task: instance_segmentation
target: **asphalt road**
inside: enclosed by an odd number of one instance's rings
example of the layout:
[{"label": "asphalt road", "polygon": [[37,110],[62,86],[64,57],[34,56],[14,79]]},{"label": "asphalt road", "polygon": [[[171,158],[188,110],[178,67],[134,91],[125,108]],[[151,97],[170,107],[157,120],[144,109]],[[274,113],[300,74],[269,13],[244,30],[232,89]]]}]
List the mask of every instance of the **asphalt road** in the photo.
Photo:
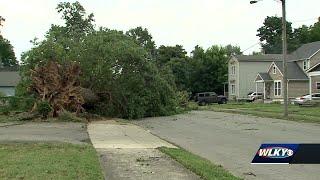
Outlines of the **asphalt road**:
[{"label": "asphalt road", "polygon": [[216,164],[220,164],[235,175],[247,179],[291,179],[306,179],[310,180],[315,179],[319,179],[320,173],[320,165],[251,165],[250,163],[260,144],[269,142],[276,143],[320,143],[320,124],[301,123],[283,120],[264,118],[242,115],[208,111],[194,111],[185,114],[167,117],[148,118],[133,122],[149,130],[152,133],[162,138],[180,146],[211,161]]}]

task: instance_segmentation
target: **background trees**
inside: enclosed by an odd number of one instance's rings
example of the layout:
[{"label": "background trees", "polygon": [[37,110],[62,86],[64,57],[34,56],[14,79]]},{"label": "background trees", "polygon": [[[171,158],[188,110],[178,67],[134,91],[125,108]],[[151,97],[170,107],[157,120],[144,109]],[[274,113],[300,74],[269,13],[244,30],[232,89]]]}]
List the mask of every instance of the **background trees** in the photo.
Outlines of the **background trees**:
[{"label": "background trees", "polygon": [[[14,52],[13,47],[8,40],[4,38],[1,34],[1,30],[0,33],[0,67],[3,66],[5,67],[16,66],[18,63],[15,56]],[[1,16],[0,17],[0,27],[3,26],[3,22],[6,20]]]},{"label": "background trees", "polygon": [[[196,46],[189,56],[182,45],[165,46],[165,45],[156,46],[151,34],[146,28],[140,27],[131,29],[125,33],[107,28],[95,28],[93,14],[88,14],[79,2],[72,3],[66,2],[58,4],[57,9],[65,23],[64,25],[52,25],[46,34],[44,40],[40,41],[34,40],[32,49],[24,53],[21,60],[22,80],[18,88],[17,92],[24,95],[28,94],[27,89],[31,84],[31,74],[32,70],[53,61],[62,66],[72,63],[78,63],[81,70],[79,80],[81,87],[90,90],[98,97],[96,101],[85,107],[90,111],[95,111],[103,115],[131,118],[137,118],[145,116],[167,115],[175,112],[179,103],[179,91],[185,91],[191,94],[206,91],[213,91],[223,94],[223,85],[227,80],[227,63],[230,56],[242,54],[240,47],[231,45],[223,46],[214,45],[206,49]],[[281,53],[281,19],[277,17],[267,17],[262,27],[257,30],[265,53]],[[316,23],[312,26],[303,26],[293,29],[288,21],[288,32],[289,50],[292,51],[304,43],[320,40],[320,24]],[[13,65],[1,60],[10,66]]]},{"label": "background trees", "polygon": [[13,47],[7,39],[5,39],[0,33],[0,67],[3,66],[5,67],[16,66],[18,63],[15,56],[14,52]]},{"label": "background trees", "polygon": [[153,57],[154,57],[156,50],[155,42],[152,40],[152,36],[151,35],[146,28],[138,27],[131,29],[130,30],[126,32],[126,36],[127,35],[131,37],[135,40],[137,44],[146,49],[149,54]]},{"label": "background trees", "polygon": [[[257,35],[260,39],[264,53],[269,54],[282,54],[282,22],[281,17],[273,16],[265,18],[263,26],[257,30],[258,34]],[[288,49],[289,53],[292,52],[298,48],[303,44],[318,41],[320,40],[320,23],[318,22],[311,26],[302,25],[301,27],[296,28],[292,28],[292,23],[287,21],[287,35]]]}]

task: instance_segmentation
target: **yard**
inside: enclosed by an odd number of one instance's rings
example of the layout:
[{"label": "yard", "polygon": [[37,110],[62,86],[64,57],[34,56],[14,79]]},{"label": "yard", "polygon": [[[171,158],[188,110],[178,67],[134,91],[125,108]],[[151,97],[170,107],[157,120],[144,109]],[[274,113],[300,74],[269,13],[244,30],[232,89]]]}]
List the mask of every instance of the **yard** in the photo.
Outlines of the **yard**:
[{"label": "yard", "polygon": [[289,117],[287,118],[283,117],[283,105],[279,104],[269,104],[247,103],[229,103],[227,104],[221,104],[223,105],[215,104],[210,105],[206,106],[202,106],[198,108],[201,110],[210,110],[222,112],[226,112],[252,115],[260,117],[267,117],[272,118],[285,119],[295,121],[305,122],[320,123],[320,107],[302,107],[294,105],[289,105],[288,109],[289,111]]},{"label": "yard", "polygon": [[12,143],[10,144],[0,144],[0,179],[103,179],[97,154],[93,147],[90,145],[75,145],[63,143]]}]

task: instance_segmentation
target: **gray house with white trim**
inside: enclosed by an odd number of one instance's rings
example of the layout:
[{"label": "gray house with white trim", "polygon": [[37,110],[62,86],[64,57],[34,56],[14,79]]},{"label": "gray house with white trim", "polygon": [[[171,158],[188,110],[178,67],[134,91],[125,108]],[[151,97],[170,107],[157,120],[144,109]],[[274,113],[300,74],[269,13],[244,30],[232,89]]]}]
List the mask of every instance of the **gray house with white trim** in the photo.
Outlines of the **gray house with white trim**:
[{"label": "gray house with white trim", "polygon": [[[281,55],[273,54],[268,54],[266,55],[240,55],[232,56],[228,63],[228,98],[231,99],[247,98],[247,93],[256,91],[256,84],[254,80],[259,72],[266,71],[272,62],[281,61]],[[261,86],[259,90],[262,91]]]},{"label": "gray house with white trim", "polygon": [[[228,75],[229,91],[229,98],[245,98],[248,92],[260,92],[264,94],[264,99],[283,99],[283,69],[282,54],[273,54],[271,55],[249,56],[238,56],[232,57],[229,61],[229,71]],[[320,41],[318,41],[303,45],[295,51],[287,56],[288,62],[288,70],[287,68],[288,76],[288,97],[293,98],[310,93],[320,92]],[[252,80],[252,74],[255,74],[253,78]]]},{"label": "gray house with white trim", "polygon": [[15,94],[15,89],[20,80],[20,76],[18,70],[17,72],[17,68],[0,68],[0,93],[6,96],[14,96]]}]

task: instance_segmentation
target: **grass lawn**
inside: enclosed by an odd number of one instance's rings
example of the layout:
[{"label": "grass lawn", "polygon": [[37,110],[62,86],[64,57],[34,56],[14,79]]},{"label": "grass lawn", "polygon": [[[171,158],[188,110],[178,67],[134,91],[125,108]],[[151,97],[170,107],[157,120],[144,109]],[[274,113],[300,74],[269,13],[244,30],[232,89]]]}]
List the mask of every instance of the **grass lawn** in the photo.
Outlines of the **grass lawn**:
[{"label": "grass lawn", "polygon": [[294,105],[289,105],[289,117],[284,119],[283,114],[283,105],[279,104],[269,104],[247,103],[230,103],[228,104],[221,104],[223,105],[214,104],[206,106],[199,107],[200,110],[209,110],[225,112],[244,114],[255,115],[255,116],[264,117],[283,119],[291,120],[296,121],[307,122],[320,123],[320,107],[302,107]]},{"label": "grass lawn", "polygon": [[205,159],[182,149],[176,148],[174,148],[160,147],[159,150],[164,153],[168,155],[196,174],[198,175],[202,178],[206,180],[214,180],[218,179],[227,180],[237,180],[242,178],[235,177],[221,166],[215,165],[213,164],[209,161]]},{"label": "grass lawn", "polygon": [[0,179],[104,179],[100,168],[98,157],[94,148],[90,145],[75,145],[63,143],[16,143],[14,144],[0,144]]}]

